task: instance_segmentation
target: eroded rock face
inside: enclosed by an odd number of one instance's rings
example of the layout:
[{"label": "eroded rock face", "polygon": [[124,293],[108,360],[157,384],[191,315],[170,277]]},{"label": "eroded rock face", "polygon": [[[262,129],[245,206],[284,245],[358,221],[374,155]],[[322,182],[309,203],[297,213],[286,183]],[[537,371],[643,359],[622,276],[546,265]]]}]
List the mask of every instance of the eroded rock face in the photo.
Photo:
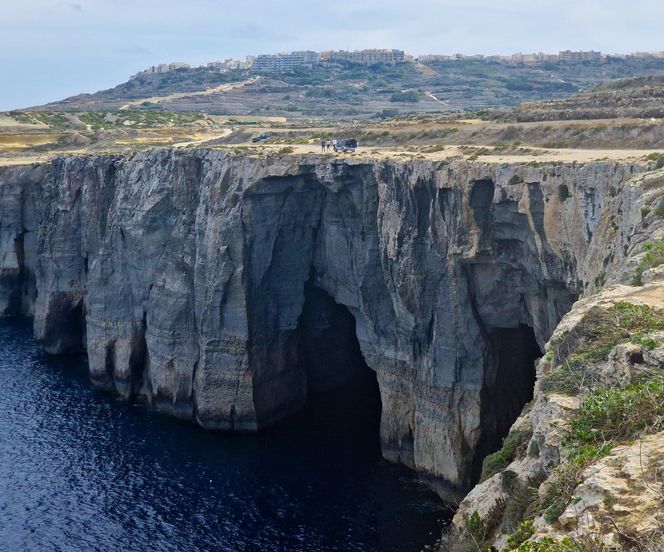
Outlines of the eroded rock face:
[{"label": "eroded rock face", "polygon": [[[547,355],[538,362],[534,398],[510,429],[522,443],[499,471],[474,487],[461,503],[454,519],[457,535],[467,535],[467,520],[475,514],[488,522],[486,538],[499,550],[508,550],[508,536],[519,530],[519,521],[530,518],[529,540],[573,538],[589,540],[610,550],[636,549],[661,550],[664,521],[661,481],[663,435],[659,422],[607,445],[608,450],[582,458],[570,438],[574,421],[594,391],[610,389],[618,394],[645,381],[660,381],[664,368],[664,332],[655,320],[655,314],[664,312],[664,267],[648,261],[649,251],[664,244],[664,220],[660,215],[650,216],[651,206],[664,204],[664,189],[660,171],[636,175],[611,193],[612,198],[600,217],[589,250],[584,272],[589,277],[594,266],[597,281],[561,320],[547,346]],[[569,355],[583,353],[609,326],[599,313],[612,312],[612,316],[631,307],[645,308],[652,317],[650,323],[625,324],[622,335],[601,353],[587,358],[582,372],[575,371]],[[565,483],[569,488],[560,492],[559,503],[544,500],[552,484],[560,489]],[[615,414],[607,414],[609,423],[618,426],[625,421]],[[603,435],[602,428],[590,427],[589,432]],[[646,268],[636,282],[639,267]],[[574,453],[579,472],[574,471]]]},{"label": "eroded rock face", "polygon": [[[629,191],[613,194],[640,167],[613,163],[581,165],[506,166],[463,163],[337,161],[318,157],[234,158],[217,151],[199,150],[183,152],[153,151],[129,157],[87,157],[60,159],[51,164],[0,170],[0,308],[6,313],[34,314],[35,335],[49,353],[61,353],[86,348],[93,383],[127,397],[142,394],[163,411],[217,430],[255,430],[283,419],[303,405],[309,385],[297,359],[305,333],[298,328],[307,288],[321,289],[353,315],[360,348],[368,366],[377,372],[382,402],[381,438],[384,457],[417,470],[446,498],[457,498],[469,489],[483,454],[495,447],[530,397],[534,358],[578,296],[596,288],[598,274],[610,275],[627,253],[638,211],[630,207]],[[512,388],[512,399],[500,400]]]}]

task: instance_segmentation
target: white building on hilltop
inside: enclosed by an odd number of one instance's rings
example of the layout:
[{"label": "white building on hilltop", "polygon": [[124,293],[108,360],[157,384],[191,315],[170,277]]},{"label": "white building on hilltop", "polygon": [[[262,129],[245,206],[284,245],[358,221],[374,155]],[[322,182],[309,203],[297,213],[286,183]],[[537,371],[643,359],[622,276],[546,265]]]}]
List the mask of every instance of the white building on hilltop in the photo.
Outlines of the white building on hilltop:
[{"label": "white building on hilltop", "polygon": [[342,61],[350,63],[354,63],[364,65],[373,65],[381,63],[390,65],[405,62],[405,51],[394,49],[366,49],[358,51],[329,51],[321,53],[321,60],[326,61]]},{"label": "white building on hilltop", "polygon": [[268,54],[259,55],[254,58],[251,67],[252,72],[261,74],[270,73],[278,73],[289,72],[302,67],[312,66],[320,61],[320,53],[312,51],[296,51],[288,53]]},{"label": "white building on hilltop", "polygon": [[244,70],[248,69],[251,65],[248,60],[242,60],[229,58],[222,61],[211,62],[207,64],[208,68],[224,72],[227,71],[240,70]]},{"label": "white building on hilltop", "polygon": [[559,52],[558,57],[558,61],[564,63],[574,63],[593,62],[597,63],[601,62],[602,56],[601,52],[593,51],[573,51],[568,50]]}]

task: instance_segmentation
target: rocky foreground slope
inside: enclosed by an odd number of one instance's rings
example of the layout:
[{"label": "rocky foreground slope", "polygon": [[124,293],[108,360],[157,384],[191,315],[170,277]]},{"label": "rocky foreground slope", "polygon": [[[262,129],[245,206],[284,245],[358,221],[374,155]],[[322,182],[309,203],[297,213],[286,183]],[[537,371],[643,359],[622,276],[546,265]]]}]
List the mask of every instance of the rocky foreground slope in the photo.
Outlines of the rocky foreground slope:
[{"label": "rocky foreground slope", "polygon": [[[377,373],[382,402],[381,438],[384,457],[413,468],[447,500],[464,497],[479,476],[483,458],[497,447],[521,412],[504,448],[484,462],[484,482],[463,501],[456,522],[467,545],[507,544],[507,534],[520,530],[530,538],[568,534],[579,527],[564,498],[547,522],[535,511],[506,515],[509,500],[523,487],[529,494],[566,458],[567,436],[588,395],[609,387],[637,384],[635,377],[662,369],[660,311],[663,295],[656,266],[664,230],[664,178],[650,166],[621,163],[498,165],[462,162],[339,160],[317,157],[232,157],[216,150],[150,151],[127,157],[70,157],[47,164],[0,169],[0,313],[34,317],[35,337],[50,354],[87,351],[92,382],[129,398],[142,395],[160,410],[217,430],[255,430],[285,419],[302,405],[311,389],[334,385],[353,374],[339,373],[350,332],[336,310],[341,304],[353,317],[350,339],[357,339],[366,364]],[[568,359],[597,345],[580,330],[590,313],[585,333],[618,324],[600,352],[569,372]],[[634,451],[611,447],[603,461]],[[603,486],[577,474],[572,483]],[[659,450],[653,436],[640,450]],[[608,349],[615,360],[608,368],[603,356]],[[306,363],[301,362],[303,342],[309,343]],[[340,347],[324,349],[330,339]]]}]

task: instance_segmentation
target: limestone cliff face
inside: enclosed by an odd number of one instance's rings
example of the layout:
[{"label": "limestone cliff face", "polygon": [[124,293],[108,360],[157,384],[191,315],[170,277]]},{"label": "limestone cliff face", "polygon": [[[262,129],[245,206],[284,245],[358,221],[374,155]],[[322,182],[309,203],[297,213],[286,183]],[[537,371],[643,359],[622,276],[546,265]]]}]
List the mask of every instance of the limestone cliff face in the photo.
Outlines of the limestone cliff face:
[{"label": "limestone cliff face", "polygon": [[218,430],[255,430],[283,419],[302,406],[311,383],[297,356],[303,332],[301,317],[308,288],[321,289],[352,314],[362,355],[377,375],[382,401],[381,437],[384,457],[417,470],[446,498],[458,498],[470,488],[482,457],[496,446],[532,395],[533,361],[576,299],[602,284],[627,256],[639,211],[614,197],[639,166],[602,162],[585,165],[506,166],[465,163],[339,161],[320,157],[241,158],[210,150],[152,151],[128,157],[72,157],[44,165],[0,169],[0,312],[34,316],[35,336],[50,354],[86,349],[93,383],[127,397],[143,394],[160,410]]},{"label": "limestone cliff face", "polygon": [[[572,538],[576,541],[550,550],[664,550],[664,514],[661,472],[663,468],[664,436],[662,429],[664,386],[664,170],[636,175],[613,190],[599,217],[587,256],[585,275],[596,272],[596,282],[560,322],[546,348],[546,354],[538,363],[534,397],[510,430],[513,445],[498,453],[486,478],[463,499],[453,521],[459,533],[448,540],[469,538],[478,521],[485,545],[492,544],[496,550],[515,550],[521,542],[526,550],[529,543]],[[453,543],[447,541],[440,550],[449,550]]]}]

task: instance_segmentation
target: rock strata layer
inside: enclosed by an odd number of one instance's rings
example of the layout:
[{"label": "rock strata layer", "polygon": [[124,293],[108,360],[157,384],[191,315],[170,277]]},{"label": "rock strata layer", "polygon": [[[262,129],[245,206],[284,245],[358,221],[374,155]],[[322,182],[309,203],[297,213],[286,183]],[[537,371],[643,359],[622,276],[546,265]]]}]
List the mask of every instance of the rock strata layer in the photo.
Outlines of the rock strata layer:
[{"label": "rock strata layer", "polygon": [[253,431],[285,419],[303,405],[309,388],[336,382],[338,374],[307,374],[297,356],[311,331],[301,325],[307,291],[324,292],[353,316],[358,344],[368,366],[377,373],[382,403],[381,440],[384,457],[415,469],[447,499],[458,499],[472,487],[484,455],[495,449],[532,395],[534,360],[575,301],[602,286],[646,238],[633,233],[641,220],[637,191],[624,184],[644,166],[603,162],[589,164],[497,165],[461,162],[335,160],[321,157],[236,158],[214,150],[158,151],[123,157],[69,157],[48,164],[0,169],[0,314],[34,316],[35,337],[50,354],[87,351],[93,384],[128,398],[142,395],[160,410],[212,429]]}]

